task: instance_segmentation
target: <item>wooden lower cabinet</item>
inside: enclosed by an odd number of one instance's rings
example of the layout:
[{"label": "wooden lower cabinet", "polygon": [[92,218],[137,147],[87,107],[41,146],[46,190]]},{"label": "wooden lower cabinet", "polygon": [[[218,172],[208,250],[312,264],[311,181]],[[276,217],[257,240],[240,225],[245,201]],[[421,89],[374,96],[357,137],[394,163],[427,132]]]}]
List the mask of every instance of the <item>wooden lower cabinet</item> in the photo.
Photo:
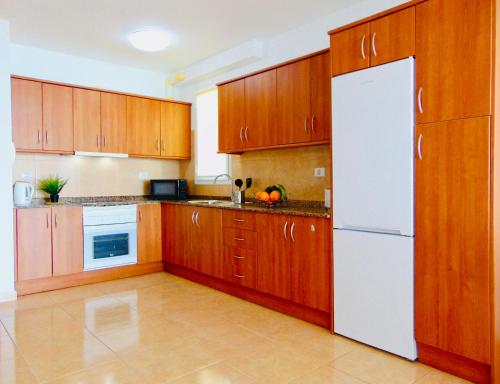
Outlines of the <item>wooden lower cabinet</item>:
[{"label": "wooden lower cabinet", "polygon": [[256,250],[237,248],[226,245],[224,245],[224,257],[223,278],[226,280],[245,287],[251,288],[255,288],[256,284]]},{"label": "wooden lower cabinet", "polygon": [[[417,139],[421,144],[421,156],[416,161],[415,259],[416,275],[416,338],[419,343],[443,352],[488,365],[491,361],[490,352],[491,340],[490,265],[489,248],[490,238],[489,217],[490,181],[490,117],[468,119],[417,125]],[[439,360],[431,358],[430,364]]]},{"label": "wooden lower cabinet", "polygon": [[57,276],[83,272],[83,214],[82,207],[66,207],[62,208],[52,208],[52,275]]},{"label": "wooden lower cabinet", "polygon": [[161,205],[159,204],[144,204],[138,205],[137,230],[137,242],[138,264],[150,263],[160,261],[162,260],[162,240],[161,221],[162,217],[161,212]]}]

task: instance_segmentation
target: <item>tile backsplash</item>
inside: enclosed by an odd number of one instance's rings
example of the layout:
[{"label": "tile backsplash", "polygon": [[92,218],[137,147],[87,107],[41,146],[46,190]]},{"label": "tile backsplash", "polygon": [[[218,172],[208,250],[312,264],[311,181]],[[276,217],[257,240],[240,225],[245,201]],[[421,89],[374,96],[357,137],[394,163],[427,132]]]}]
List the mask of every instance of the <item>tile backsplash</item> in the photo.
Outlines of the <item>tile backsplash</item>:
[{"label": "tile backsplash", "polygon": [[[56,174],[70,180],[61,193],[62,197],[115,196],[143,195],[149,193],[149,179],[158,178],[180,178],[179,160],[167,160],[128,158],[110,158],[66,156],[47,154],[31,154],[17,153],[13,169],[15,181],[20,180],[31,182],[36,186],[40,179]],[[34,197],[46,197],[43,192],[37,191]]]}]

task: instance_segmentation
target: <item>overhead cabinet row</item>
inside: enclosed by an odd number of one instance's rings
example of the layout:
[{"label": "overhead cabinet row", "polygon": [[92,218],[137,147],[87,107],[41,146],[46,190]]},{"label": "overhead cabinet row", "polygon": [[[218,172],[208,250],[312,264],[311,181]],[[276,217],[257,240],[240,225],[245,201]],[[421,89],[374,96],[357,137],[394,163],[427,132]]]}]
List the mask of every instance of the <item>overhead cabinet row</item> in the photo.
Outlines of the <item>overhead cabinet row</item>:
[{"label": "overhead cabinet row", "polygon": [[329,139],[330,123],[330,93],[329,54],[326,52],[237,80],[219,85],[219,152],[235,153],[272,147],[281,147],[327,143]]},{"label": "overhead cabinet row", "polygon": [[13,137],[16,150],[26,152],[41,152],[70,154],[76,152],[128,153],[133,156],[176,158],[190,158],[190,105],[186,104],[67,86],[17,78],[12,78],[12,107]]}]

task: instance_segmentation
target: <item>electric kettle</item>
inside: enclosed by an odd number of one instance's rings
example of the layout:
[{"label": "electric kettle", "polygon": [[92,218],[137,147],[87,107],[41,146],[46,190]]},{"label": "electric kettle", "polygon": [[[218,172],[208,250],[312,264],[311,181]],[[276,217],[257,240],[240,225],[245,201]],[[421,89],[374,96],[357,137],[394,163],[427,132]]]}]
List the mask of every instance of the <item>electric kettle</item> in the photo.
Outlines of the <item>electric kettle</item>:
[{"label": "electric kettle", "polygon": [[26,206],[30,205],[32,200],[34,189],[33,185],[27,182],[21,182],[19,181],[14,184],[14,189],[13,193],[14,197],[14,204],[17,206]]}]

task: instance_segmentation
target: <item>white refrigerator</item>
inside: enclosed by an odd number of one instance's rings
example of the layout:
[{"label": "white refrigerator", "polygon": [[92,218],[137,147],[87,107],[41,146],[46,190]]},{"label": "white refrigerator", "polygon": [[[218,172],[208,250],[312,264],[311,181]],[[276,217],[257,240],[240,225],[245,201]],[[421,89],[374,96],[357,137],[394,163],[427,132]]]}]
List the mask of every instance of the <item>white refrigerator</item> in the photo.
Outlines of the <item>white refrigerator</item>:
[{"label": "white refrigerator", "polygon": [[333,217],[334,235],[333,246],[334,268],[334,329],[337,333],[411,360],[418,358],[414,336],[414,111],[414,58],[403,60],[332,78],[332,148],[333,170]]}]

